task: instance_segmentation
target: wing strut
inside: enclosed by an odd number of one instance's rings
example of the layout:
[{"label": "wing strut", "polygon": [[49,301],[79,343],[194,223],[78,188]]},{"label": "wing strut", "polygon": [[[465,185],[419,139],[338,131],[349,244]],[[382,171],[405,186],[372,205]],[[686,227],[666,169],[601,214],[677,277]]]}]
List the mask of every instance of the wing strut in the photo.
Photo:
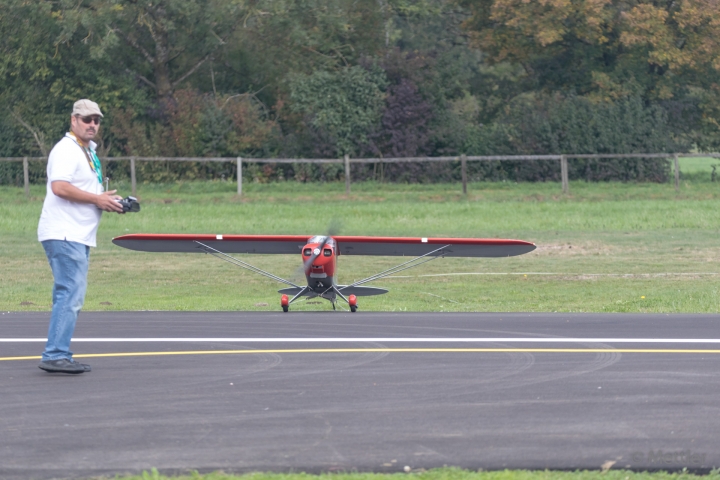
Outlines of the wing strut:
[{"label": "wing strut", "polygon": [[[448,244],[425,254],[403,263],[384,271],[340,288],[336,289],[337,293],[346,288],[357,286],[397,273],[401,271],[415,267],[433,260],[442,257],[442,250],[452,246]],[[422,261],[417,261],[424,258],[426,258]]]},{"label": "wing strut", "polygon": [[349,300],[345,297],[335,285],[334,284],[331,288],[347,303],[349,304]]},{"label": "wing strut", "polygon": [[282,278],[265,271],[217,250],[198,241],[193,241],[201,246],[206,253],[232,264],[270,278],[279,282],[287,284],[297,288],[303,288],[283,278]]},{"label": "wing strut", "polygon": [[309,286],[306,286],[298,293],[291,299],[289,300],[288,305],[293,303],[295,300],[306,292],[310,290],[311,290]]}]

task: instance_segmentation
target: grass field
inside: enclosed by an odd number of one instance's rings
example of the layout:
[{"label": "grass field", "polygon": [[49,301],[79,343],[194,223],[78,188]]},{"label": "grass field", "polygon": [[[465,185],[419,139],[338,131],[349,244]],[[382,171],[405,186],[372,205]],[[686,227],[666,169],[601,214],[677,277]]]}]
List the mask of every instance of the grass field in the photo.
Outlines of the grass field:
[{"label": "grass field", "polygon": [[[99,233],[98,246],[91,254],[90,284],[84,310],[278,310],[281,285],[205,255],[140,253],[113,246],[111,238],[125,233],[324,234],[333,218],[342,222],[341,234],[490,237],[519,238],[537,243],[539,249],[524,256],[500,259],[441,259],[374,284],[391,289],[388,295],[360,299],[363,311],[527,311],[620,312],[720,312],[720,184],[708,181],[682,180],[679,193],[671,185],[570,182],[571,195],[563,196],[558,184],[471,183],[467,197],[459,193],[459,185],[354,184],[351,196],[344,195],[344,183],[310,184],[285,183],[244,185],[244,195],[237,198],[232,182],[210,182],[139,186],[142,212],[124,215],[104,214]],[[52,276],[35,233],[44,195],[44,186],[32,186],[30,199],[18,188],[0,187],[0,311],[49,310]],[[396,257],[340,257],[339,278],[343,283],[364,277],[400,262]],[[300,264],[299,256],[243,256],[244,260],[284,277],[294,277]],[[329,310],[329,303],[312,301],[292,305],[297,310]],[[121,193],[129,193],[128,185],[118,184]]]},{"label": "grass field", "polygon": [[711,178],[714,166],[718,176],[717,180],[720,181],[720,159],[707,157],[696,157],[691,158],[679,158],[679,169],[681,173],[681,177],[685,179],[691,179],[695,181],[709,181]]}]

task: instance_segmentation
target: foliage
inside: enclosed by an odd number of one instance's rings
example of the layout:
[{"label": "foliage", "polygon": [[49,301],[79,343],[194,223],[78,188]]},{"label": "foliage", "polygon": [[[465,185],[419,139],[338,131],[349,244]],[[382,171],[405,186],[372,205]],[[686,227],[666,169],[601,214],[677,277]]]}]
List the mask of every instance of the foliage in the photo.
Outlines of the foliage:
[{"label": "foliage", "polygon": [[112,62],[152,88],[159,99],[168,99],[182,82],[208,60],[215,51],[223,46],[248,17],[259,13],[259,5],[241,0],[212,0],[201,2],[194,0],[137,1],[123,0],[94,0],[77,2],[60,2],[60,8],[55,12],[58,23],[62,26],[62,31],[56,41],[59,45],[69,41],[79,32],[85,35],[84,42],[90,45],[90,57]]},{"label": "foliage", "polygon": [[[167,0],[5,0],[0,11],[0,156],[44,156],[68,128],[68,116],[74,100],[91,97],[105,111],[99,153],[109,156],[338,157],[343,155],[379,157],[530,153],[621,151],[711,150],[720,147],[720,15],[716,0],[653,1],[589,0],[546,1],[502,0]],[[458,165],[421,164],[383,165],[354,166],[353,176],[387,181],[426,182],[458,178]],[[229,178],[236,175],[233,162],[222,164],[176,163],[142,164],[144,178],[154,181],[196,178]],[[259,183],[292,178],[302,181],[343,179],[343,166],[281,165],[248,166],[247,177]],[[580,179],[663,179],[667,173],[661,162],[639,164],[633,161],[580,166],[570,174]],[[478,178],[550,179],[558,175],[554,165],[543,169],[487,164],[484,171],[471,172]],[[22,171],[16,164],[0,164],[0,183],[19,183]],[[128,175],[127,163],[113,162],[107,168],[116,179]],[[31,165],[32,181],[44,182],[40,163]]]},{"label": "foliage", "polygon": [[[658,106],[645,106],[639,97],[631,97],[615,102],[593,103],[584,97],[552,95],[522,98],[508,106],[495,124],[480,130],[473,140],[476,151],[501,153],[511,155],[556,154],[596,154],[662,152],[674,152],[688,147],[675,144],[672,140],[666,112]],[[625,159],[589,160],[576,159],[569,162],[569,175],[571,179],[600,180],[630,180],[664,182],[669,178],[669,163],[663,159]],[[543,161],[531,162],[519,161],[487,164],[484,171],[477,171],[473,174],[479,178],[533,181],[558,180],[560,173],[557,161]]]},{"label": "foliage", "polygon": [[[215,97],[192,90],[177,90],[171,102],[163,108],[161,121],[149,122],[130,108],[118,110],[112,133],[124,155],[130,156],[167,157],[244,157],[267,156],[266,149],[276,142],[277,130],[276,124],[268,118],[261,105],[251,96],[242,95]],[[148,182],[159,182],[177,179],[213,178],[233,178],[236,174],[235,163],[159,162],[140,162],[138,176]],[[127,173],[110,169],[118,177],[127,177]]]},{"label": "foliage", "polygon": [[398,76],[393,83],[388,87],[381,119],[370,136],[367,149],[370,155],[394,157],[409,157],[429,154],[430,147],[429,142],[431,134],[430,126],[433,118],[433,107],[424,97],[414,80],[405,76]]},{"label": "foliage", "polygon": [[529,81],[544,89],[572,91],[595,99],[615,100],[634,95],[653,101],[694,97],[705,113],[697,127],[704,130],[701,146],[716,146],[718,133],[717,110],[720,103],[717,78],[720,70],[720,11],[716,0],[655,1],[591,0],[547,1],[529,2],[521,0],[459,0],[472,15],[463,24],[475,45],[487,53],[491,62],[509,61],[523,65]]},{"label": "foliage", "polygon": [[333,144],[336,155],[355,155],[359,146],[367,142],[368,135],[380,118],[386,84],[385,73],[377,69],[368,70],[359,66],[343,68],[336,72],[320,70],[308,75],[299,74],[290,78],[291,98],[294,110],[307,116],[310,126],[317,131],[324,133],[328,141]]},{"label": "foliage", "polygon": [[418,88],[410,79],[402,78],[399,84],[389,86],[385,100],[384,110],[379,123],[375,125],[375,129],[369,136],[365,153],[372,156],[383,157],[410,157],[427,154],[429,149],[428,143],[430,134],[428,125],[433,116],[432,107],[418,92]]},{"label": "foliage", "polygon": [[[52,146],[67,130],[71,108],[75,100],[91,95],[107,111],[128,102],[140,103],[143,97],[125,77],[118,77],[104,69],[105,65],[89,58],[89,51],[79,36],[68,36],[68,41],[75,47],[71,49],[55,42],[62,32],[62,27],[56,20],[58,13],[55,2],[26,2],[19,0],[8,0],[0,11],[0,100],[0,108],[5,114],[2,122],[3,136],[13,138],[11,152],[4,143],[6,153],[15,156],[29,156],[46,155]],[[111,148],[111,142],[105,142],[100,138],[101,153],[107,153]]]}]

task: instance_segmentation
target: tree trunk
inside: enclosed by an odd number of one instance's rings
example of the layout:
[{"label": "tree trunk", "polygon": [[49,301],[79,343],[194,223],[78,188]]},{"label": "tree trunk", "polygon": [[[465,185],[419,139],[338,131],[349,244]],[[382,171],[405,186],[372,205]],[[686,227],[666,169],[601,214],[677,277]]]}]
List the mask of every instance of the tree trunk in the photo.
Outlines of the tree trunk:
[{"label": "tree trunk", "polygon": [[[170,77],[169,64],[170,48],[168,34],[163,27],[164,22],[157,18],[153,30],[151,30],[151,35],[155,43],[154,71],[156,90],[159,99],[167,99],[171,97],[173,93],[173,85]],[[162,17],[165,13],[164,9],[159,9],[155,14]]]}]

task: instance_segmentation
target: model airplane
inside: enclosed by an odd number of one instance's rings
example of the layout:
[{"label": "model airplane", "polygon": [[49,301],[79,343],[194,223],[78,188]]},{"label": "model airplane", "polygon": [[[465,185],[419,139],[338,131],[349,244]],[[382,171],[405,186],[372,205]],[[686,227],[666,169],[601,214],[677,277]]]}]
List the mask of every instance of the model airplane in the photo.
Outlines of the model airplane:
[{"label": "model airplane", "polygon": [[[142,234],[131,234],[113,238],[113,244],[133,250],[151,252],[184,252],[205,253],[290,286],[280,290],[282,310],[287,312],[290,305],[300,297],[319,298],[329,300],[335,310],[338,296],[348,304],[352,313],[358,309],[357,297],[383,294],[389,291],[382,288],[362,286],[367,283],[422,264],[440,257],[504,257],[520,255],[536,249],[535,244],[519,240],[459,238],[422,238],[354,236],[250,235]],[[413,258],[394,267],[348,285],[338,284],[336,274],[337,259],[338,255],[413,256]],[[308,285],[301,286],[253,266],[229,255],[229,253],[244,254],[301,254],[303,261],[303,270]]]}]

